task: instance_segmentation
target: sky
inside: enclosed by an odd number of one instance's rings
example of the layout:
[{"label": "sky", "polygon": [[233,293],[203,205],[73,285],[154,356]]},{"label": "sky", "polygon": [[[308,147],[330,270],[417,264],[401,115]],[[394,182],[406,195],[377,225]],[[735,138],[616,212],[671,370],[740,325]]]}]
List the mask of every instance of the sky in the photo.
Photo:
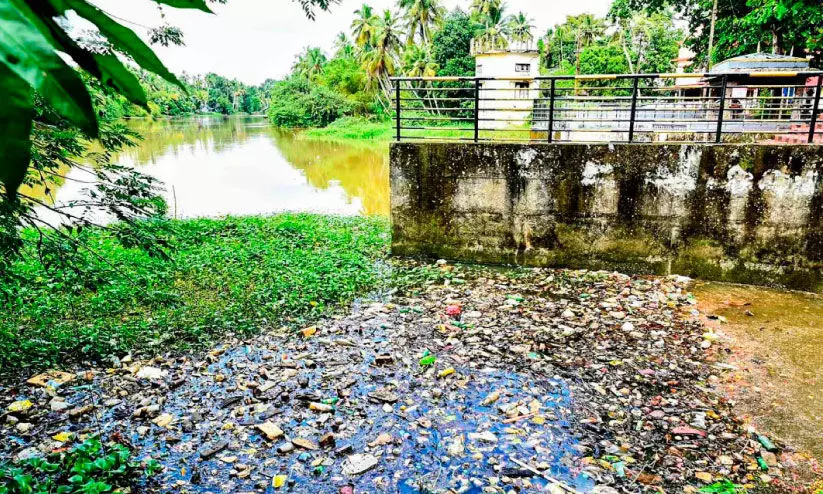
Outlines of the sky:
[{"label": "sky", "polygon": [[[156,45],[156,51],[165,64],[175,73],[199,74],[213,72],[251,84],[258,84],[269,78],[281,78],[289,72],[295,57],[306,46],[319,46],[329,54],[332,50],[335,36],[342,31],[348,32],[355,11],[364,0],[343,0],[328,12],[318,11],[314,22],[306,18],[299,4],[288,0],[229,0],[225,5],[213,5],[214,15],[198,11],[164,8],[167,22],[183,29],[186,46],[165,48]],[[604,16],[612,0],[506,0],[509,12],[525,11],[534,21],[536,36],[571,15],[588,12]],[[163,23],[153,1],[94,0],[95,4],[144,37],[148,26],[156,26]],[[367,0],[378,13],[387,8],[394,9],[398,0]],[[457,6],[467,10],[471,0],[442,0],[449,10]]]}]

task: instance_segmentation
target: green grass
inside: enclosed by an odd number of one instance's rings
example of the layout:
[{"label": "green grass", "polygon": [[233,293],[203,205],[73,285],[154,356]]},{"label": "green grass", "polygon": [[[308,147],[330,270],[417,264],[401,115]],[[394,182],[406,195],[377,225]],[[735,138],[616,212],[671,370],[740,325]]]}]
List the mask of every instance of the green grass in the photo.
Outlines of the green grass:
[{"label": "green grass", "polygon": [[[353,140],[386,142],[396,139],[396,129],[392,120],[376,121],[355,117],[344,117],[324,127],[305,130],[302,134],[303,137],[314,140]],[[457,121],[449,122],[410,122],[406,121],[405,125],[416,125],[435,126],[440,123],[443,128],[431,129],[402,129],[403,138],[424,137],[428,139],[435,139],[474,138],[473,122]],[[528,140],[531,135],[527,124],[521,127],[516,126],[506,131],[481,130],[478,135],[482,139],[515,139]]]},{"label": "green grass", "polygon": [[388,141],[395,137],[395,132],[390,121],[377,121],[354,117],[344,117],[322,128],[309,129],[303,132],[303,136],[310,139],[323,140],[357,140]]},{"label": "green grass", "polygon": [[[357,296],[377,287],[381,277],[377,262],[387,254],[390,231],[386,219],[287,214],[270,217],[231,217],[223,219],[167,220],[161,225],[169,231],[171,260],[150,257],[142,251],[121,246],[105,230],[86,229],[75,238],[93,247],[99,256],[81,252],[79,269],[54,267],[47,269],[31,252],[12,268],[22,281],[2,281],[1,291],[12,295],[0,301],[0,374],[17,374],[134,352],[148,354],[208,345],[227,333],[248,334],[268,327],[297,326],[347,305]],[[34,233],[26,232],[31,241]]]}]

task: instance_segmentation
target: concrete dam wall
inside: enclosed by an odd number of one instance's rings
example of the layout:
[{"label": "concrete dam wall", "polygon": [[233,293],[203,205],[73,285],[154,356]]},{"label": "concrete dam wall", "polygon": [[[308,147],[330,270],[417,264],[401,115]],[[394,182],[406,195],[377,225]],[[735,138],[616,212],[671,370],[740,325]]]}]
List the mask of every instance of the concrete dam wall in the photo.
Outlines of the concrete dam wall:
[{"label": "concrete dam wall", "polygon": [[540,266],[618,270],[631,273],[680,274],[698,278],[823,291],[823,146],[616,144],[393,143],[390,154],[393,237],[392,250],[397,255],[419,255],[489,263],[512,263]]}]

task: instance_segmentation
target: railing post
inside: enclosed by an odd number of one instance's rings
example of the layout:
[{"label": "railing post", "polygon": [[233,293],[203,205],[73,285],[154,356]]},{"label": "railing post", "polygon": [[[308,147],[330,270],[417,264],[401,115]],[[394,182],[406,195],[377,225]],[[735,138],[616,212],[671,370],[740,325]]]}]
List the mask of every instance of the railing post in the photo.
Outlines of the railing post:
[{"label": "railing post", "polygon": [[548,132],[548,142],[552,144],[553,138],[554,109],[555,97],[555,85],[556,79],[552,78],[550,81],[549,113],[547,130]]},{"label": "railing post", "polygon": [[629,125],[628,140],[630,143],[633,142],[634,135],[634,131],[636,116],[636,110],[637,100],[639,89],[639,77],[633,77],[633,89],[632,96],[630,113],[629,118]]},{"label": "railing post", "polygon": [[722,80],[721,91],[717,124],[716,134],[715,139],[715,143],[722,143],[722,128],[724,116],[726,95],[727,88],[728,76],[724,75]]},{"label": "railing post", "polygon": [[810,121],[810,127],[808,137],[808,143],[810,144],[814,143],[815,129],[817,122],[818,109],[820,104],[821,96],[821,87],[823,80],[823,73],[817,75],[817,82],[815,91],[814,102],[812,107],[812,111]]},{"label": "railing post", "polygon": [[474,80],[474,142],[479,142],[479,89],[480,85],[479,81],[476,77]]},{"label": "railing post", "polygon": [[401,139],[401,110],[400,87],[400,82],[402,81],[395,79],[395,107],[396,117],[395,115],[396,123],[396,139],[399,143]]}]

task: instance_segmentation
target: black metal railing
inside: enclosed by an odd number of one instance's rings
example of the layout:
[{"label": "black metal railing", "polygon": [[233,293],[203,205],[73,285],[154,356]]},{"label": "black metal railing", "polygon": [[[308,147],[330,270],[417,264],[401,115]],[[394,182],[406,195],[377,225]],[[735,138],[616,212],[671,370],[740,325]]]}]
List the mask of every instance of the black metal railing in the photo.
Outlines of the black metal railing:
[{"label": "black metal railing", "polygon": [[802,72],[759,72],[716,74],[638,74],[492,78],[472,77],[392,78],[394,98],[394,119],[396,140],[434,139],[468,141],[593,142],[728,142],[823,143],[823,124],[820,120],[822,71]]}]

